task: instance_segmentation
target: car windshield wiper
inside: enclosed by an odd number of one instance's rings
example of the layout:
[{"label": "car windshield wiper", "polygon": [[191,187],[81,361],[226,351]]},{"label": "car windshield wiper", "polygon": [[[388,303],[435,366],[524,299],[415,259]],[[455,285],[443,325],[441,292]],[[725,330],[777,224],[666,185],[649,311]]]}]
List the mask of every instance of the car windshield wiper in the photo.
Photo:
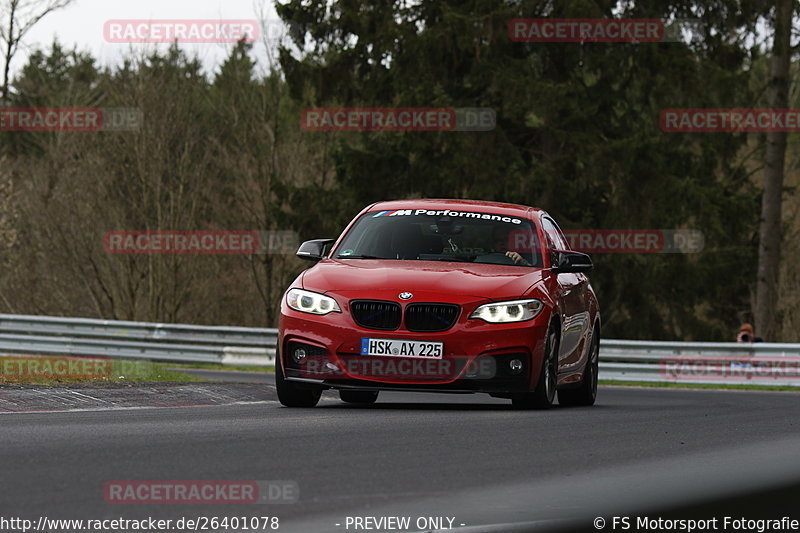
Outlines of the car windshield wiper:
[{"label": "car windshield wiper", "polygon": [[424,260],[442,261],[451,262],[473,262],[478,255],[467,255],[464,254],[460,255],[448,255],[436,257],[424,257]]},{"label": "car windshield wiper", "polygon": [[336,259],[384,259],[384,258],[371,255],[363,254],[354,254],[342,255],[340,254],[336,256]]}]

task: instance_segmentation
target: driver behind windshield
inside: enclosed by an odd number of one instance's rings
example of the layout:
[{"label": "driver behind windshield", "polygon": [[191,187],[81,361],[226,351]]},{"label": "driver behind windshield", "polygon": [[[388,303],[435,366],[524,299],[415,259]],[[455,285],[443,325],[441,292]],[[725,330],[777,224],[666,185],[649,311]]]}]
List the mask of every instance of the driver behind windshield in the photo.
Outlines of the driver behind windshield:
[{"label": "driver behind windshield", "polygon": [[518,252],[509,250],[508,242],[510,238],[511,230],[507,230],[501,226],[494,226],[492,230],[492,247],[490,251],[496,253],[503,253],[512,260],[516,264],[527,266],[531,266],[529,262],[522,257]]}]

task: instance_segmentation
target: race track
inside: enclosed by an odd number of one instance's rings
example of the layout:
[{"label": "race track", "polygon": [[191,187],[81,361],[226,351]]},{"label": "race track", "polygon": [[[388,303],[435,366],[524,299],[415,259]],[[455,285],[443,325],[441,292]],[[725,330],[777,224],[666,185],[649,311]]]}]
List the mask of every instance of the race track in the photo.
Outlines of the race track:
[{"label": "race track", "polygon": [[[351,407],[326,392],[318,409],[286,409],[274,401],[245,402],[231,405],[36,413],[0,414],[0,448],[2,456],[1,514],[26,517],[83,518],[214,516],[279,516],[281,531],[345,531],[345,517],[392,514],[456,517],[454,525],[464,524],[464,531],[513,531],[556,527],[569,518],[589,526],[591,516],[695,502],[708,497],[773,486],[800,480],[800,467],[795,455],[800,448],[800,398],[796,393],[600,387],[598,403],[594,408],[557,408],[547,411],[512,411],[509,402],[480,395],[455,396],[384,393],[373,407]],[[300,502],[282,505],[114,505],[104,502],[103,483],[115,480],[293,480],[299,485]]]}]

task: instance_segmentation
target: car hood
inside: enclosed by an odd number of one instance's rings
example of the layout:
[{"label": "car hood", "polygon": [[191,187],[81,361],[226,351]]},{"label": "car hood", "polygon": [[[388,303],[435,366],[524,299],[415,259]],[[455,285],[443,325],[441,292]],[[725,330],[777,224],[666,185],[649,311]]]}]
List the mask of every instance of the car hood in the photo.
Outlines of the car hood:
[{"label": "car hood", "polygon": [[495,300],[512,299],[524,295],[527,289],[542,279],[542,270],[534,268],[484,264],[427,261],[354,259],[344,260],[326,259],[306,271],[302,277],[302,288],[318,292],[359,290],[357,291],[390,289],[402,291],[422,291],[473,296]]}]

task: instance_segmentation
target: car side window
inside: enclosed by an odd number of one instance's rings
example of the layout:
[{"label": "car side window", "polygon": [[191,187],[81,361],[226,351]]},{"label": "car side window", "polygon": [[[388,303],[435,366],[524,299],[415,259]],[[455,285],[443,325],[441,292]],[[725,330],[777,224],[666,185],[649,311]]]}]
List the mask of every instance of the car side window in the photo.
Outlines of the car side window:
[{"label": "car side window", "polygon": [[548,217],[542,217],[542,226],[544,231],[550,242],[548,244],[559,250],[570,250],[569,246],[560,229],[552,219]]}]

